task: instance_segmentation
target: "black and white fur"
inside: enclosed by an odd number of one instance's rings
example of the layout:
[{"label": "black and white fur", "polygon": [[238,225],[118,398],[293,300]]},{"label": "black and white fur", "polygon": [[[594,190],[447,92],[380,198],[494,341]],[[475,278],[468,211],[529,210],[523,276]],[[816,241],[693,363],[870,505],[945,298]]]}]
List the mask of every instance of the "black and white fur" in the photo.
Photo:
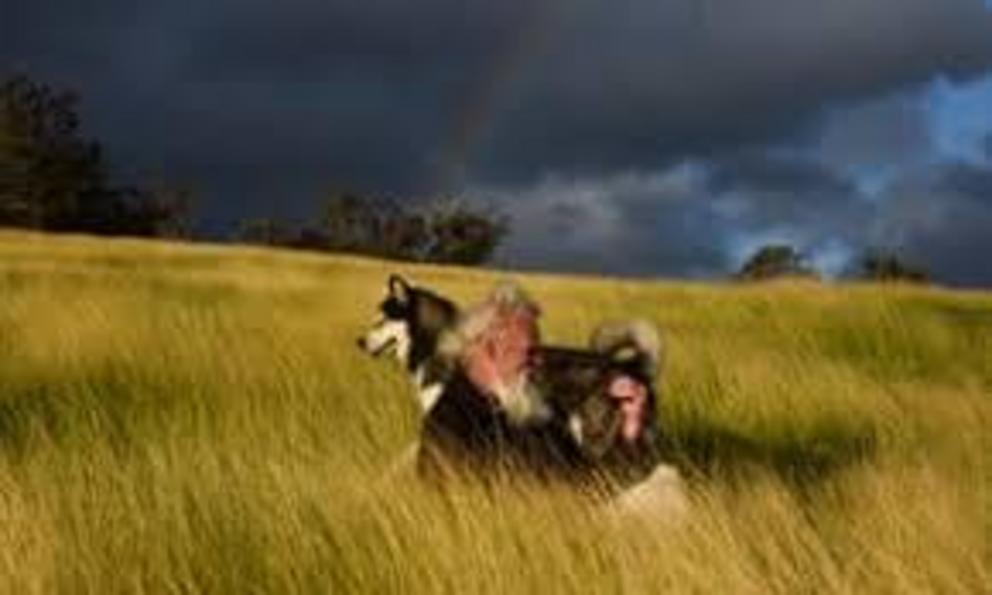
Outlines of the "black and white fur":
[{"label": "black and white fur", "polygon": [[428,414],[437,403],[444,390],[444,384],[450,374],[450,366],[436,356],[438,344],[443,334],[457,322],[458,308],[450,301],[426,289],[414,287],[400,277],[394,275],[388,280],[386,297],[379,306],[379,317],[366,334],[358,340],[359,347],[374,356],[389,355],[395,357],[411,376],[414,384],[416,399],[422,413]]}]

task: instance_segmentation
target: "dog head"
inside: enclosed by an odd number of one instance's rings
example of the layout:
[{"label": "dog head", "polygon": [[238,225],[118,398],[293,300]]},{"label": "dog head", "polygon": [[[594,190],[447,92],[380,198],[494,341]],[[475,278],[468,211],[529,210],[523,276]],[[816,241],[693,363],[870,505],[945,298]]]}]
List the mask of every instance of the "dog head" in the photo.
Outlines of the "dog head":
[{"label": "dog head", "polygon": [[429,291],[415,286],[401,276],[393,274],[387,280],[385,297],[379,305],[377,319],[366,333],[358,339],[358,347],[374,356],[392,355],[404,365],[412,368],[434,353],[439,335],[454,324],[457,317],[457,308],[452,302]]}]

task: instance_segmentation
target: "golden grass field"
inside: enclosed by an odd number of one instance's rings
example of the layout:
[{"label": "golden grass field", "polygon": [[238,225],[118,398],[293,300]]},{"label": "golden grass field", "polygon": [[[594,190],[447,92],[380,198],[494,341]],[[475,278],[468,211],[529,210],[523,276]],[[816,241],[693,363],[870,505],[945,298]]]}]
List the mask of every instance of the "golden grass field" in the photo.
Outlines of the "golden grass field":
[{"label": "golden grass field", "polygon": [[0,593],[460,593],[990,593],[992,582],[992,294],[909,287],[833,286],[804,282],[737,286],[513,274],[544,305],[543,334],[554,342],[582,344],[594,324],[605,318],[645,316],[660,324],[668,345],[662,412],[674,458],[687,476],[693,506],[686,522],[673,526],[615,521],[569,492],[532,485],[460,486],[439,493],[402,474],[384,481],[382,473],[417,433],[417,415],[404,374],[394,364],[370,360],[353,346],[379,299],[386,274],[397,270],[464,302],[482,296],[500,274],[257,249],[0,233]]}]

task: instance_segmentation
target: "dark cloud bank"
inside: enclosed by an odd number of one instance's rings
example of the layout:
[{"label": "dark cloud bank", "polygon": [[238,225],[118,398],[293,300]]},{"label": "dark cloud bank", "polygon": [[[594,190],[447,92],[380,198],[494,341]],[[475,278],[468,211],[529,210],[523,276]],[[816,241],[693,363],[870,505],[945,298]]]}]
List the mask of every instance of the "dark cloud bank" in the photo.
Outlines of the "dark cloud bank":
[{"label": "dark cloud bank", "polygon": [[960,163],[937,159],[915,90],[939,77],[955,83],[986,75],[992,67],[992,16],[980,0],[670,0],[507,0],[459,0],[358,2],[227,0],[191,6],[147,2],[51,0],[4,8],[0,52],[5,65],[81,89],[89,130],[107,142],[112,160],[128,175],[168,177],[198,186],[206,219],[217,228],[249,213],[307,214],[319,190],[334,186],[401,194],[463,191],[495,200],[516,219],[515,232],[501,258],[512,265],[633,274],[704,275],[726,270],[750,242],[777,238],[793,240],[826,259],[871,245],[899,248],[953,283],[990,284],[992,269],[982,259],[992,251],[991,153],[984,163]]}]

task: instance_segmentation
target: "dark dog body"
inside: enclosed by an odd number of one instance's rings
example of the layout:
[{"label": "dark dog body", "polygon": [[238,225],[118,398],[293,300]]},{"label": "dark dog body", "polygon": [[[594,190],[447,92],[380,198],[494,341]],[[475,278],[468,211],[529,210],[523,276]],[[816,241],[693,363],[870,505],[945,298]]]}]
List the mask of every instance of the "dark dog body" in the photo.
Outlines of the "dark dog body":
[{"label": "dark dog body", "polygon": [[[535,367],[533,381],[541,394],[548,396],[556,412],[556,425],[565,424],[575,442],[579,443],[586,464],[615,481],[626,483],[637,480],[650,471],[658,461],[657,397],[653,387],[653,379],[646,377],[645,369],[641,362],[634,360],[619,361],[608,354],[587,350],[545,346],[538,350],[538,363]],[[616,377],[634,377],[647,388],[644,416],[645,426],[634,441],[618,439],[618,426],[622,421],[617,409],[617,404],[610,394],[609,383]],[[581,422],[581,431],[576,428],[576,421]]]},{"label": "dark dog body", "polygon": [[592,468],[590,462],[561,423],[544,423],[531,426],[519,426],[511,422],[503,411],[496,407],[459,371],[455,371],[446,382],[444,392],[423,420],[418,457],[418,472],[424,477],[439,478],[451,473],[493,477],[508,472],[544,480],[577,482],[589,479]]}]

